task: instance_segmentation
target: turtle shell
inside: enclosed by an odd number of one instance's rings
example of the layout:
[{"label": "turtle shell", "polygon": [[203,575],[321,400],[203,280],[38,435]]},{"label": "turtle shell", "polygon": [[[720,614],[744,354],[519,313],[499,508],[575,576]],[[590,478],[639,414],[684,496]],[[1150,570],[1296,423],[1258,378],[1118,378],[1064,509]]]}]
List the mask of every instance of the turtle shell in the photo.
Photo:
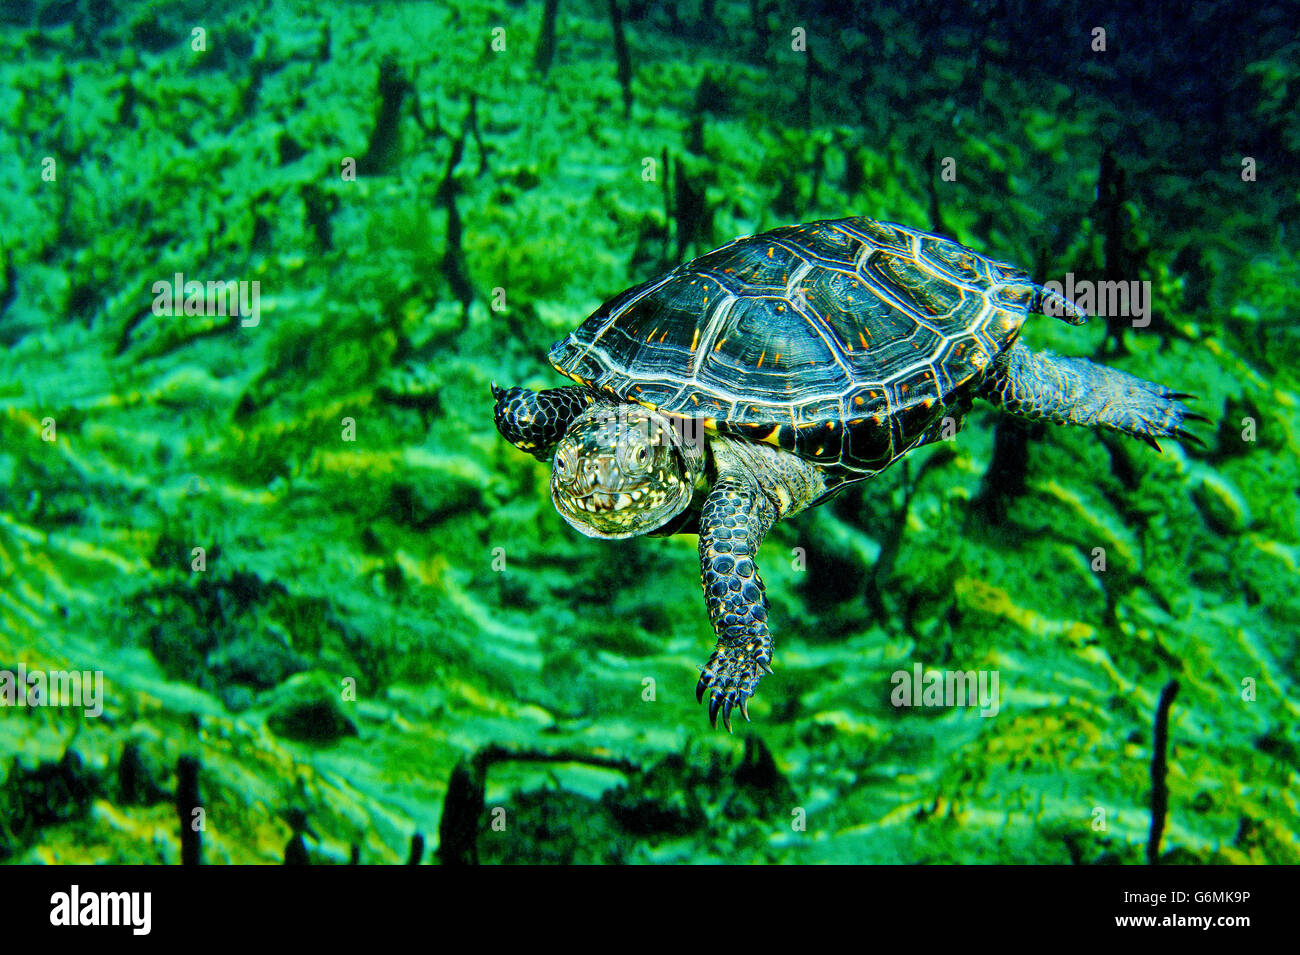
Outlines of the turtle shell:
[{"label": "turtle shell", "polygon": [[583,384],[673,415],[701,419],[709,429],[771,442],[842,473],[841,481],[876,473],[907,450],[932,437],[947,408],[964,408],[971,392],[998,353],[1010,345],[1042,291],[1024,270],[987,259],[947,238],[859,216],[790,226],[736,240],[609,300],[549,352],[556,370]]}]

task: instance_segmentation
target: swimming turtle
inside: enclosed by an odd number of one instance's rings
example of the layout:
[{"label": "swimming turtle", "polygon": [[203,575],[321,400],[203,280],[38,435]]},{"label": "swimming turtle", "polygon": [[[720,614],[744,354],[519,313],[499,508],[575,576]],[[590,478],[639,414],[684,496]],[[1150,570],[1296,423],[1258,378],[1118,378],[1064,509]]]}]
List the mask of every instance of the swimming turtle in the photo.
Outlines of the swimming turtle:
[{"label": "swimming turtle", "polygon": [[860,216],[789,226],[734,241],[612,298],[549,351],[551,364],[578,385],[537,392],[493,385],[496,427],[508,442],[552,464],[551,496],[560,516],[586,536],[611,539],[682,532],[697,534],[703,589],[717,644],[697,683],[698,700],[708,691],[710,722],[743,712],[773,657],[766,595],[754,558],[773,522],[825,501],[846,485],[875,475],[916,447],[956,433],[976,396],[1025,418],[1114,429],[1156,446],[1157,437],[1189,437],[1181,426],[1195,416],[1179,401],[1190,396],[1084,359],[1031,351],[1018,338],[1029,311],[1081,325],[1087,314],[1016,267],[992,260],[941,236]]}]

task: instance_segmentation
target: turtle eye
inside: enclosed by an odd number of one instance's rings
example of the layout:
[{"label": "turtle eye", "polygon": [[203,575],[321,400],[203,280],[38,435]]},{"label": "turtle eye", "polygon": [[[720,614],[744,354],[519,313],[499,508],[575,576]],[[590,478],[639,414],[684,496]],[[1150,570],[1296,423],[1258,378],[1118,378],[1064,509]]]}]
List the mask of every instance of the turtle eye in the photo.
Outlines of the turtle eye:
[{"label": "turtle eye", "polygon": [[634,454],[634,459],[637,464],[642,465],[646,463],[648,455],[646,447],[643,445],[638,446]]}]

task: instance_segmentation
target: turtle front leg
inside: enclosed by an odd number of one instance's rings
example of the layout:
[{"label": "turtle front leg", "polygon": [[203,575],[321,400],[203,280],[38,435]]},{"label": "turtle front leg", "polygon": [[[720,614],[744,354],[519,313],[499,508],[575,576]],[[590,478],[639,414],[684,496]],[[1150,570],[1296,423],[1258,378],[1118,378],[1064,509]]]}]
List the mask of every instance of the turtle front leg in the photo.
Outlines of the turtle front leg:
[{"label": "turtle front leg", "polygon": [[696,689],[697,699],[702,701],[706,690],[710,691],[709,709],[710,723],[715,726],[719,712],[729,732],[731,709],[738,707],[748,720],[747,704],[764,672],[771,672],[773,645],[767,622],[767,599],[755,562],[758,547],[777,516],[775,506],[755,485],[742,479],[723,477],[715,483],[703,506],[700,517],[699,548],[703,588],[710,618],[719,642],[702,673]]},{"label": "turtle front leg", "polygon": [[495,399],[494,418],[497,429],[505,439],[518,448],[543,461],[549,460],[551,453],[574,419],[589,407],[592,401],[591,393],[582,387],[572,386],[536,392],[518,386],[503,390],[493,383],[492,392]]}]

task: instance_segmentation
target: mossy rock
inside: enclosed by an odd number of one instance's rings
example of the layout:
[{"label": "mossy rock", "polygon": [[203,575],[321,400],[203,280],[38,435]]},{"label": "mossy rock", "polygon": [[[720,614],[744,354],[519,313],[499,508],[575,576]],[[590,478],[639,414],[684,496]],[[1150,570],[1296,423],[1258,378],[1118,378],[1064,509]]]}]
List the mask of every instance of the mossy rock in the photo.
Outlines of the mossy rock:
[{"label": "mossy rock", "polygon": [[478,844],[482,864],[620,864],[626,861],[619,845],[622,840],[618,830],[599,803],[578,794],[561,790],[536,790],[518,795],[507,812],[505,829],[493,828],[494,812],[484,814]]},{"label": "mossy rock", "polygon": [[330,743],[347,736],[358,736],[357,728],[345,712],[341,700],[341,692],[335,681],[325,674],[298,674],[289,679],[273,693],[266,722],[271,731],[281,738],[310,743]]},{"label": "mossy rock", "polygon": [[0,860],[11,857],[35,838],[40,829],[86,818],[93,800],[104,793],[103,775],[87,766],[79,753],[68,749],[59,761],[45,761],[30,769],[15,760],[0,790],[0,817],[5,822],[0,827]]},{"label": "mossy rock", "polygon": [[629,781],[628,785],[605,793],[600,802],[626,832],[644,836],[665,835],[686,835],[703,827],[708,819],[691,783],[702,782],[699,773],[693,775],[684,759],[679,754],[669,754],[648,771]]}]

